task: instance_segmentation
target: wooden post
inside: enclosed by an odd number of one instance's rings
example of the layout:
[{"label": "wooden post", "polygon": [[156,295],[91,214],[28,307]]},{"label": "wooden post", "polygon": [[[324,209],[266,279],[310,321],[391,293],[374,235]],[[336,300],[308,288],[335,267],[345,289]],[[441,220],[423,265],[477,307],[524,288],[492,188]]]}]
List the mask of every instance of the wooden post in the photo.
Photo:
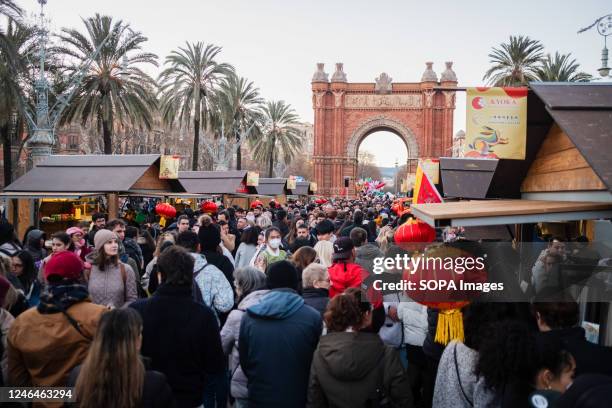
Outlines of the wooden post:
[{"label": "wooden post", "polygon": [[108,218],[109,220],[113,219],[118,218],[118,198],[119,200],[118,194],[114,193],[109,193],[108,195],[107,193],[108,209]]}]

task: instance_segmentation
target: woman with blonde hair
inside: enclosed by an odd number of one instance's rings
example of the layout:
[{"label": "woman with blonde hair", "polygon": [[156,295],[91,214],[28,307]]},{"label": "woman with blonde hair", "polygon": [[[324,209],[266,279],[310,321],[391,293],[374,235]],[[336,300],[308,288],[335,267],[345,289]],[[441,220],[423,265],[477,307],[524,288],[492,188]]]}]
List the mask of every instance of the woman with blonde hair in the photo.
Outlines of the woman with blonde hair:
[{"label": "woman with blonde hair", "polygon": [[332,256],[334,252],[333,245],[330,241],[326,240],[320,240],[315,244],[314,249],[316,252],[320,262],[323,266],[328,267],[332,265]]},{"label": "woman with blonde hair", "polygon": [[138,407],[167,407],[174,406],[173,395],[164,375],[158,371],[147,371],[140,357],[140,350],[142,343],[142,319],[136,310],[129,308],[113,310],[102,315],[95,338],[82,365],[75,368],[70,375],[69,386],[75,386],[76,398],[81,408],[104,408],[114,406],[127,408]]}]

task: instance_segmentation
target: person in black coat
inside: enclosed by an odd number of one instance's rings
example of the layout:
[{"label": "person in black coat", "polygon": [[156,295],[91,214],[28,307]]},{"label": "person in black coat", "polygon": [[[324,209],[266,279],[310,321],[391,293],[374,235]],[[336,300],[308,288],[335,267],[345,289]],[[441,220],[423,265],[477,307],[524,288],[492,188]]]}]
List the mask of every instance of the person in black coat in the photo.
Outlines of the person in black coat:
[{"label": "person in black coat", "polygon": [[258,304],[248,308],[241,321],[239,339],[239,356],[240,364],[248,380],[248,406],[252,408],[263,407],[270,408],[279,407],[305,407],[309,376],[312,358],[322,330],[322,322],[320,313],[304,303],[303,299],[296,292],[298,284],[295,268],[289,261],[280,261],[270,265],[267,271],[267,285],[270,291]]},{"label": "person in black coat", "polygon": [[330,282],[327,268],[320,264],[316,263],[312,263],[305,268],[302,273],[302,281],[303,285],[302,290],[302,296],[306,304],[312,307],[320,313],[322,318],[329,302],[329,290]]},{"label": "person in black coat", "polygon": [[134,406],[134,403],[141,407],[175,407],[175,401],[164,374],[147,369],[146,363],[139,355],[142,339],[143,322],[138,312],[129,308],[124,309],[115,309],[102,315],[96,335],[90,347],[88,355],[82,364],[73,369],[68,380],[68,386],[75,387],[76,397],[81,406]]},{"label": "person in black coat", "polygon": [[193,300],[192,295],[193,269],[194,259],[184,248],[173,246],[165,250],[159,257],[157,262],[161,283],[154,295],[150,298],[137,301],[129,305],[140,313],[143,319],[143,337],[142,354],[151,359],[151,367],[165,374],[179,407],[194,407],[200,405],[203,401],[206,377],[221,374],[224,369],[224,359],[216,317],[210,308]]},{"label": "person in black coat", "polygon": [[579,312],[578,304],[574,300],[567,298],[562,298],[558,295],[552,295],[544,292],[537,295],[534,300],[533,307],[539,330],[539,336],[544,340],[549,341],[555,339],[562,342],[565,349],[571,353],[576,362],[576,376],[586,373],[607,375],[612,377],[612,348],[592,343],[586,340],[585,331],[582,327],[578,326]]}]

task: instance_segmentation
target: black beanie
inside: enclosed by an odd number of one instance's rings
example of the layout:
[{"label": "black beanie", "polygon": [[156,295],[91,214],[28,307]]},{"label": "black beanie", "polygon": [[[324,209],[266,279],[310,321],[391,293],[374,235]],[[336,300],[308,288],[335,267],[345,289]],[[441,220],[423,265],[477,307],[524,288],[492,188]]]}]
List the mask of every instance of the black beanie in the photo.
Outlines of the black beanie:
[{"label": "black beanie", "polygon": [[267,277],[266,282],[268,289],[289,288],[298,291],[299,285],[297,274],[297,271],[293,264],[288,261],[284,260],[282,261],[275,262],[268,266],[266,273]]},{"label": "black beanie", "polygon": [[202,250],[214,250],[217,248],[221,241],[220,231],[217,225],[213,224],[211,218],[207,216],[203,218],[202,223],[199,229],[198,233],[198,237],[200,244]]},{"label": "black beanie", "polygon": [[4,220],[3,220],[1,221],[0,222],[0,244],[4,244],[4,243],[12,241],[14,237],[14,230],[13,225],[8,222]]}]

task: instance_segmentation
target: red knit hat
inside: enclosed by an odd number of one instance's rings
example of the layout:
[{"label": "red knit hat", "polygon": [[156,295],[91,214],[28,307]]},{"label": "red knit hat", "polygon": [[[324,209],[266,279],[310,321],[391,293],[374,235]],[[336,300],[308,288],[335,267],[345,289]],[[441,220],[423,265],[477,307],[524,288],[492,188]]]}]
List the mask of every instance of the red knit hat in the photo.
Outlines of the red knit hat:
[{"label": "red knit hat", "polygon": [[57,276],[64,279],[77,280],[80,276],[83,269],[83,264],[81,260],[77,255],[70,251],[62,251],[51,256],[51,258],[44,267],[44,276],[47,281],[50,276]]}]

